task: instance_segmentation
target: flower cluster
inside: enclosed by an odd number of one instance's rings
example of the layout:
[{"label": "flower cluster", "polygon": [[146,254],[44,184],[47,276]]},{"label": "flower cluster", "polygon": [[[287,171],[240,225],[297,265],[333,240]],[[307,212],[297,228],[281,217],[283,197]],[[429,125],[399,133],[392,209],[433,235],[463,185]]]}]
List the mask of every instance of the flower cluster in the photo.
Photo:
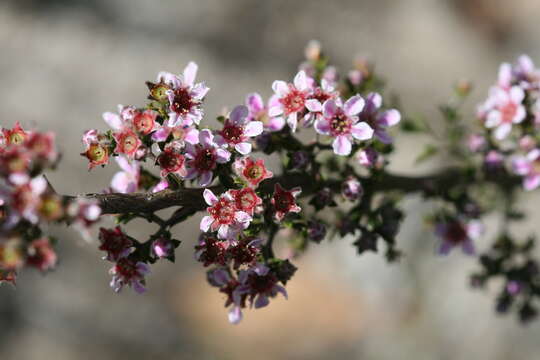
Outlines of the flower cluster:
[{"label": "flower cluster", "polygon": [[138,293],[142,293],[146,291],[145,284],[145,275],[150,272],[148,265],[143,262],[137,260],[135,256],[130,256],[135,249],[133,240],[125,234],[119,226],[113,229],[100,228],[99,239],[101,244],[99,250],[107,252],[103,259],[114,263],[114,266],[110,269],[110,273],[113,277],[110,284],[115,292],[119,292],[126,285],[132,288]]},{"label": "flower cluster", "polygon": [[540,173],[538,164],[540,164],[539,151],[540,144],[537,134],[540,124],[540,70],[535,67],[531,59],[527,55],[522,55],[515,64],[504,63],[500,66],[497,83],[490,89],[488,98],[478,106],[478,116],[486,130],[486,134],[474,134],[469,136],[468,147],[471,152],[482,154],[486,170],[497,171],[506,168],[511,172],[523,178],[523,186],[525,190],[533,190],[540,186]]},{"label": "flower cluster", "polygon": [[85,223],[80,229],[84,231],[97,220],[100,214],[100,209],[95,203],[87,204],[89,211],[74,212],[75,208],[83,206],[84,200],[69,200],[56,194],[42,174],[44,170],[55,168],[59,158],[53,134],[24,130],[18,122],[10,129],[2,128],[0,140],[0,274],[0,281],[15,283],[17,271],[25,266],[34,267],[41,271],[47,271],[55,266],[57,259],[53,246],[54,239],[44,234],[41,228],[42,223],[68,221],[74,223]]}]

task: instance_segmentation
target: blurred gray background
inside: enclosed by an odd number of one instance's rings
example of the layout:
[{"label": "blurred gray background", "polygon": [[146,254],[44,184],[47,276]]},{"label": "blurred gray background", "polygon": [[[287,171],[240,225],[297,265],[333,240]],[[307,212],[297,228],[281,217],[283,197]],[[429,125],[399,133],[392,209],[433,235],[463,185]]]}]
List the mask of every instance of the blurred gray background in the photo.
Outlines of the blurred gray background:
[{"label": "blurred gray background", "polygon": [[[440,121],[435,106],[447,98],[455,81],[466,77],[475,83],[475,92],[466,106],[473,120],[474,105],[484,97],[501,61],[512,61],[522,52],[540,60],[539,32],[540,2],[533,0],[344,0],[340,1],[232,0],[153,1],[133,0],[1,0],[0,5],[0,125],[10,126],[18,119],[24,126],[56,131],[64,156],[59,170],[48,175],[58,192],[72,194],[98,191],[108,185],[116,165],[88,173],[81,152],[80,135],[88,128],[106,129],[100,113],[116,109],[116,104],[143,104],[146,93],[145,80],[154,80],[158,70],[180,72],[190,59],[200,64],[199,77],[211,87],[205,108],[210,120],[225,107],[243,102],[246,92],[258,91],[268,97],[273,79],[291,79],[303,57],[305,43],[317,38],[340,70],[347,72],[356,53],[375,61],[378,72],[388,79],[389,89],[400,94],[406,112],[423,115],[436,125]],[[61,261],[56,271],[44,276],[29,270],[20,275],[18,289],[0,286],[0,360],[48,359],[240,359],[256,357],[260,359],[538,359],[540,322],[523,329],[511,318],[498,318],[492,310],[495,287],[483,292],[468,289],[467,275],[477,267],[474,259],[455,254],[447,258],[434,257],[436,241],[423,223],[422,216],[430,207],[413,198],[405,203],[409,214],[398,241],[407,254],[401,263],[389,266],[379,254],[356,257],[349,238],[311,248],[306,256],[296,261],[300,269],[288,287],[290,300],[276,299],[267,309],[246,312],[242,325],[228,325],[222,296],[206,284],[203,268],[192,257],[199,217],[176,229],[182,241],[176,264],[163,263],[153,267],[147,294],[138,296],[128,291],[116,296],[108,286],[108,264],[101,260],[96,243],[85,243],[71,229],[50,228],[61,240],[59,249]],[[398,139],[399,153],[392,162],[393,170],[407,173],[428,172],[434,164],[412,169],[413,159],[420,150],[419,139],[403,136]],[[143,237],[148,231],[146,224],[139,223],[129,229],[131,235]],[[478,245],[481,249],[489,246],[487,237]],[[536,202],[526,203],[534,212]]]}]

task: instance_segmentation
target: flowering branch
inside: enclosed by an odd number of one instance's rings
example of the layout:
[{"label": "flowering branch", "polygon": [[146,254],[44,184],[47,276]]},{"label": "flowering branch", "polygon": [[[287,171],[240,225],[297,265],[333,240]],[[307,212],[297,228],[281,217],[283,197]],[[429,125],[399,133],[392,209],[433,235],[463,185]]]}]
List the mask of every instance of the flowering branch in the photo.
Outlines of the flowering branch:
[{"label": "flowering branch", "polygon": [[[266,103],[258,93],[247,94],[244,104],[218,116],[219,129],[203,127],[203,102],[210,89],[203,82],[195,82],[198,66],[190,62],[180,75],[160,71],[155,82],[148,82],[149,100],[144,107],[118,106],[118,113],[106,112],[102,118],[111,129],[103,133],[94,129],[85,132],[82,139],[89,170],[108,165],[113,159],[121,169],[102,193],[73,196],[59,196],[43,174],[43,170],[54,169],[59,159],[53,134],[24,130],[18,123],[11,129],[3,128],[0,146],[0,282],[15,283],[17,272],[28,266],[44,272],[56,266],[55,240],[41,229],[44,222],[71,224],[87,238],[93,238],[89,230],[104,214],[115,218],[116,228],[100,228],[98,237],[104,260],[111,262],[112,288],[118,292],[127,286],[140,293],[146,291],[146,278],[153,263],[164,259],[174,262],[176,249],[182,242],[174,237],[173,228],[198,212],[204,212],[200,225],[201,234],[195,245],[195,257],[208,271],[208,282],[226,296],[230,322],[239,323],[246,307],[262,308],[278,295],[288,296],[285,286],[297,269],[290,261],[313,245],[334,237],[351,237],[358,253],[383,250],[389,263],[400,259],[398,232],[405,214],[398,205],[403,198],[416,192],[437,208],[426,217],[438,239],[438,254],[445,255],[458,248],[468,255],[476,255],[474,241],[483,234],[482,218],[490,212],[501,215],[501,227],[491,249],[478,257],[482,269],[472,276],[472,284],[479,288],[495,277],[505,281],[495,308],[502,313],[516,307],[523,323],[536,317],[536,301],[540,299],[540,269],[533,255],[534,235],[522,242],[512,236],[512,225],[526,215],[519,211],[515,196],[522,188],[527,192],[540,187],[540,73],[528,57],[521,57],[516,65],[502,64],[497,83],[478,110],[479,133],[472,133],[459,110],[471,88],[468,83],[457,84],[454,98],[440,108],[445,127],[444,137],[422,120],[403,116],[398,105],[383,101],[383,83],[367,62],[359,58],[342,83],[317,43],[309,43],[305,60],[292,82],[276,80],[272,85],[273,94]],[[417,162],[441,155],[451,166],[423,176],[395,175],[386,168],[395,149],[390,131],[399,126],[403,133],[412,132],[434,139],[418,157]],[[138,217],[156,226],[155,232],[143,241],[126,234],[125,226]],[[267,168],[262,155],[278,160],[279,174]],[[275,241],[285,241],[287,250],[281,259],[274,250]],[[307,144],[296,134],[308,130],[316,135]],[[177,208],[167,219],[155,213],[166,208]],[[289,229],[287,240],[278,237],[282,229]]]}]

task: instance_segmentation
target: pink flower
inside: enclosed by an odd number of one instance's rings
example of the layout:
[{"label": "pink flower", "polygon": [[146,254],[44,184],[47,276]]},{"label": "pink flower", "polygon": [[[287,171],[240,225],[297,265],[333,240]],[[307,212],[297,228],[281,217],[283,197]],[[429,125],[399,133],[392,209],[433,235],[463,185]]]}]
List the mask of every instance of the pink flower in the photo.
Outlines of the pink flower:
[{"label": "pink flower", "polygon": [[140,165],[135,161],[131,163],[124,157],[120,156],[114,158],[117,163],[123,171],[117,172],[113,177],[111,183],[111,187],[113,191],[120,193],[131,193],[137,191],[140,178]]},{"label": "pink flower", "polygon": [[132,120],[133,126],[136,131],[142,135],[146,135],[158,129],[159,125],[156,120],[158,113],[152,110],[146,110],[142,112],[137,111],[134,116]]},{"label": "pink flower", "polygon": [[178,150],[171,146],[172,147],[166,147],[164,151],[160,152],[156,160],[159,165],[161,169],[160,173],[162,178],[165,178],[169,174],[176,174],[182,177],[186,177],[188,173],[185,166],[186,158],[185,156],[181,154]]},{"label": "pink flower", "polygon": [[203,195],[206,202],[210,207],[207,208],[209,215],[205,216],[201,221],[200,226],[201,231],[205,232],[218,230],[218,237],[222,239],[233,239],[238,233],[238,232],[248,227],[252,219],[250,215],[244,211],[238,209],[234,197],[228,192],[222,194],[218,199],[211,190],[205,188]]},{"label": "pink flower", "polygon": [[128,128],[124,128],[123,130],[114,133],[113,136],[116,141],[116,147],[114,151],[118,154],[124,154],[127,158],[131,159],[135,158],[136,153],[142,145],[142,142],[134,131]]},{"label": "pink flower", "polygon": [[19,145],[24,143],[28,135],[28,133],[23,129],[18,121],[17,121],[12,129],[2,129],[3,138],[5,142],[4,146],[5,145]]},{"label": "pink flower", "polygon": [[50,132],[45,133],[31,132],[28,137],[25,144],[26,149],[30,151],[34,156],[41,160],[44,160],[53,163],[58,159],[58,153],[55,146],[55,137],[54,133]]},{"label": "pink flower", "polygon": [[391,143],[393,140],[391,136],[387,133],[386,129],[396,125],[400,122],[401,118],[399,111],[391,109],[381,112],[380,109],[382,105],[382,98],[380,94],[376,93],[371,93],[366,96],[365,106],[359,115],[360,121],[363,121],[369,124],[374,130],[374,134],[382,143],[387,144]]},{"label": "pink flower", "polygon": [[32,241],[27,249],[28,255],[26,259],[26,264],[30,266],[34,267],[43,272],[51,269],[55,267],[57,260],[57,256],[49,240],[46,236]]},{"label": "pink flower", "polygon": [[115,292],[120,292],[122,288],[126,285],[133,288],[138,293],[142,293],[146,291],[145,284],[145,277],[150,271],[148,265],[142,262],[136,261],[130,258],[120,258],[113,268],[108,272],[113,276],[110,285]]},{"label": "pink flower", "polygon": [[255,161],[250,157],[246,157],[244,158],[240,158],[235,161],[233,165],[233,168],[235,172],[241,179],[245,181],[251,186],[255,188],[264,180],[272,177],[273,173],[267,170],[264,164],[264,159],[258,159]]},{"label": "pink flower", "polygon": [[263,125],[264,129],[271,132],[279,131],[283,128],[285,124],[285,120],[280,116],[274,117],[270,117],[268,113],[268,109],[273,106],[278,106],[279,100],[277,96],[272,96],[269,101],[266,107],[261,96],[257,93],[253,93],[246,96],[245,104],[247,107],[249,112],[248,117],[248,121],[260,121]]},{"label": "pink flower", "polygon": [[475,252],[473,240],[475,240],[479,238],[483,231],[483,227],[480,222],[475,220],[467,222],[457,219],[452,219],[440,222],[436,225],[435,231],[442,241],[438,251],[442,255],[446,255],[455,247],[461,247],[466,254],[471,255]]},{"label": "pink flower", "polygon": [[194,145],[188,143],[186,146],[186,155],[188,168],[186,178],[191,179],[198,177],[200,186],[206,187],[213,181],[213,172],[216,168],[218,163],[221,164],[227,163],[230,159],[231,154],[226,150],[217,145],[214,141],[214,138],[210,130],[206,129],[199,132],[199,144]]},{"label": "pink flower", "polygon": [[276,182],[274,189],[274,193],[271,202],[274,208],[275,214],[274,213],[275,218],[278,222],[282,221],[285,216],[289,213],[297,213],[301,211],[301,209],[296,203],[295,198],[301,193],[301,189],[297,187],[292,189],[288,191],[282,188],[280,184]]},{"label": "pink flower", "polygon": [[525,190],[530,191],[536,189],[540,184],[540,149],[533,149],[524,156],[517,156],[512,159],[512,165],[514,173],[524,177],[523,182],[523,186]]},{"label": "pink flower", "polygon": [[118,226],[113,229],[100,228],[99,237],[100,243],[99,250],[107,252],[107,255],[103,259],[113,262],[115,262],[122,258],[126,257],[132,252],[134,243],[129,238],[122,230],[119,226]]},{"label": "pink flower", "polygon": [[279,281],[276,275],[264,264],[257,264],[257,265],[239,272],[238,279],[240,283],[233,292],[233,298],[240,298],[246,295],[253,307],[260,308],[267,306],[269,303],[269,298],[275,297],[280,293],[287,299],[287,293],[284,287],[278,284]]},{"label": "pink flower", "polygon": [[195,246],[196,254],[195,252],[195,257],[197,261],[202,262],[205,267],[212,265],[218,265],[225,266],[226,264],[227,256],[226,251],[228,247],[228,242],[219,240],[215,237],[202,235],[197,246]]},{"label": "pink flower", "polygon": [[507,137],[510,133],[512,129],[512,125],[520,123],[525,119],[526,113],[525,107],[522,104],[525,94],[522,88],[517,86],[513,86],[508,90],[497,87],[492,88],[488,99],[480,110],[481,117],[485,120],[484,124],[487,129],[495,129],[494,134],[496,139],[501,140]]},{"label": "pink flower", "polygon": [[8,205],[9,215],[5,225],[16,225],[21,218],[23,218],[34,224],[37,224],[39,220],[39,207],[41,203],[41,197],[47,189],[47,181],[41,176],[40,176],[20,184],[16,184],[15,188],[0,191],[0,198]]},{"label": "pink flower", "polygon": [[238,190],[228,190],[233,199],[237,208],[238,209],[245,212],[251,216],[261,208],[262,200],[259,196],[258,197],[253,188],[248,187]]},{"label": "pink flower", "polygon": [[86,157],[89,161],[88,169],[90,170],[96,166],[100,165],[104,165],[108,163],[109,157],[109,150],[107,146],[101,142],[101,138],[97,130],[93,129],[87,131],[83,134],[82,141],[85,146],[85,151],[79,155]]},{"label": "pink flower", "polygon": [[182,75],[176,75],[166,72],[161,72],[158,74],[157,81],[168,85],[171,88],[166,92],[169,103],[169,126],[183,125],[188,126],[194,123],[198,125],[203,117],[202,102],[209,89],[204,83],[195,83],[195,78],[197,73],[198,67],[194,62],[190,62],[184,70]]},{"label": "pink flower", "polygon": [[373,129],[365,122],[359,122],[357,114],[361,112],[364,106],[364,101],[359,95],[351,97],[343,106],[340,101],[328,100],[324,103],[323,117],[318,119],[315,124],[315,128],[318,133],[334,137],[333,148],[335,154],[346,156],[350,154],[352,147],[351,140],[354,138],[358,140],[369,140],[373,135]]},{"label": "pink flower", "polygon": [[360,165],[370,168],[378,167],[384,165],[384,160],[380,154],[377,151],[370,147],[363,149],[359,150],[356,157]]},{"label": "pink flower", "polygon": [[254,137],[260,135],[263,131],[263,123],[259,121],[250,121],[248,118],[248,108],[242,105],[241,105],[234,108],[230,114],[229,118],[225,120],[222,130],[218,132],[215,141],[220,145],[231,146],[238,152],[243,155],[248,155],[251,151],[252,145],[248,141],[250,137]]},{"label": "pink flower", "polygon": [[308,77],[304,71],[300,71],[294,78],[294,84],[284,82],[278,80],[273,83],[272,88],[277,96],[278,97],[278,101],[271,105],[268,112],[271,117],[275,117],[283,115],[286,119],[287,123],[293,132],[296,131],[298,121],[298,117],[304,115],[305,112],[310,110],[317,111],[321,110],[317,106],[317,101],[313,99],[311,100],[307,100],[312,90],[310,85],[313,81]]}]

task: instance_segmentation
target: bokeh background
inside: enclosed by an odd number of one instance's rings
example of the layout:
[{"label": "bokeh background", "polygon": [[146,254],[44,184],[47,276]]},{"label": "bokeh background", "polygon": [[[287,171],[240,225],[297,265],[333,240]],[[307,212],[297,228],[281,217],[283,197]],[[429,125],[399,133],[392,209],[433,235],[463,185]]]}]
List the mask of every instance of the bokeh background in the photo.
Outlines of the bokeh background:
[{"label": "bokeh background", "polygon": [[[145,80],[153,80],[160,69],[179,73],[190,59],[200,65],[199,77],[211,87],[205,108],[209,117],[242,102],[246,93],[256,91],[269,96],[273,79],[291,79],[303,55],[303,48],[310,39],[319,39],[339,70],[348,71],[354,54],[362,54],[376,63],[377,71],[388,80],[389,88],[400,95],[405,111],[422,115],[435,125],[440,122],[435,106],[449,97],[454,82],[465,77],[473,81],[476,89],[466,106],[472,122],[475,103],[480,101],[495,78],[499,62],[512,61],[522,52],[540,60],[539,32],[540,4],[537,0],[340,0],[329,1],[285,0],[4,0],[0,1],[0,125],[9,127],[16,121],[57,132],[64,156],[59,170],[48,175],[58,192],[70,194],[96,192],[107,186],[116,166],[87,173],[85,160],[80,157],[80,135],[88,128],[106,129],[99,114],[116,108],[116,104],[142,104],[146,95]],[[101,260],[96,243],[85,243],[72,229],[50,228],[60,240],[61,265],[46,277],[29,270],[20,275],[18,288],[0,287],[0,360],[57,359],[287,359],[539,359],[540,322],[523,328],[511,317],[499,318],[493,312],[494,290],[471,291],[466,277],[476,268],[475,260],[456,253],[446,258],[434,257],[436,241],[421,219],[431,206],[414,198],[405,202],[408,216],[398,241],[407,254],[401,263],[388,266],[381,255],[356,256],[350,239],[334,240],[313,248],[296,263],[300,269],[288,287],[290,300],[278,298],[266,309],[246,312],[242,325],[228,325],[222,296],[206,284],[204,270],[192,257],[199,217],[177,228],[177,236],[183,240],[176,264],[162,263],[153,267],[147,295],[138,296],[128,291],[116,296],[108,286],[108,264]],[[405,173],[428,173],[436,164],[412,167],[422,140],[404,135],[398,139],[399,154],[393,158],[392,169]],[[129,229],[132,236],[145,236],[148,225],[139,223]],[[530,200],[525,205],[534,212],[536,203]],[[488,247],[487,237],[478,247]],[[535,229],[533,221],[526,230]]]}]

